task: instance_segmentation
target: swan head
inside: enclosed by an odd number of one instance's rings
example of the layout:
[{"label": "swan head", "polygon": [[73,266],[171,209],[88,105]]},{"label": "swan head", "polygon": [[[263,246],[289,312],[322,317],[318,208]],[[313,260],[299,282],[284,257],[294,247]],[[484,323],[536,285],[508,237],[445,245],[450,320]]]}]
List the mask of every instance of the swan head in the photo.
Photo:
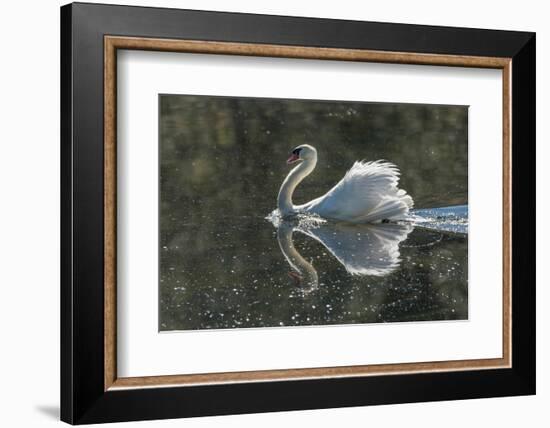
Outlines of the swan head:
[{"label": "swan head", "polygon": [[287,159],[287,164],[292,164],[299,161],[317,161],[317,153],[316,149],[312,146],[307,144],[302,145],[298,146],[292,151],[291,156]]}]

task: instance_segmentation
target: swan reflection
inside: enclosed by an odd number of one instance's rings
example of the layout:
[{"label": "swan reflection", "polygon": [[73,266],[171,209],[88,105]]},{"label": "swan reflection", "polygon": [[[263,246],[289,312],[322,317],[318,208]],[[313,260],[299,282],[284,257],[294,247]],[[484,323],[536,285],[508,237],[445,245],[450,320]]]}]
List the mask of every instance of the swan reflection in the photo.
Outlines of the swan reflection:
[{"label": "swan reflection", "polygon": [[273,222],[277,230],[277,237],[280,249],[292,269],[291,276],[298,284],[303,291],[312,291],[317,288],[319,284],[318,273],[314,266],[301,255],[293,244],[293,233],[297,232],[305,235],[321,243],[328,251],[346,270],[350,275],[371,276],[385,276],[394,271],[400,265],[400,257],[399,244],[406,239],[414,227],[410,224],[362,224],[336,223],[302,219],[297,221],[278,220]]}]

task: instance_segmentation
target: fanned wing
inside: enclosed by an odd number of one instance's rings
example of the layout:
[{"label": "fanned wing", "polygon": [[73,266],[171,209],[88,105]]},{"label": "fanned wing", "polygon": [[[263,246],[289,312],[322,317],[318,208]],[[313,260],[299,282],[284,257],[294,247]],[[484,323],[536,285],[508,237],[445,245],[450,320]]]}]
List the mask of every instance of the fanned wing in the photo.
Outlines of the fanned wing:
[{"label": "fanned wing", "polygon": [[407,219],[408,213],[413,204],[412,198],[403,190],[398,188],[400,174],[398,168],[392,163],[385,161],[363,162],[357,161],[345,175],[342,180],[323,196],[312,201],[301,208],[305,211],[317,214],[323,217],[359,223],[374,222],[385,220],[396,220]]}]

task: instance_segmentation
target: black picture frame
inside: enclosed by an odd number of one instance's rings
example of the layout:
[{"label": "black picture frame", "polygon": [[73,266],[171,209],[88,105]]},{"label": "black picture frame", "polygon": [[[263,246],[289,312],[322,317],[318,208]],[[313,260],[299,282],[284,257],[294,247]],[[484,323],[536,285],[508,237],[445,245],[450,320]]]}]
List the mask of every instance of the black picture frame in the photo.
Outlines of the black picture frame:
[{"label": "black picture frame", "polygon": [[[535,384],[535,37],[535,33],[243,14],[76,3],[61,7],[61,420],[76,424],[354,406],[411,402],[449,400],[535,394]],[[118,390],[104,390],[104,221],[104,133],[103,64],[105,35],[359,49],[437,54],[502,57],[512,58],[512,349],[512,368],[442,372],[356,377]]]}]

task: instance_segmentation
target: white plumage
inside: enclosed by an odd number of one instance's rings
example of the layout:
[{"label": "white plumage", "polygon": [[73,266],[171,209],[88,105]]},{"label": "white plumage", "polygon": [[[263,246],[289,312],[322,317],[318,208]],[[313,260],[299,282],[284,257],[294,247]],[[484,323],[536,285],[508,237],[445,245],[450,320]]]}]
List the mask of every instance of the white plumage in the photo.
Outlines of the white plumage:
[{"label": "white plumage", "polygon": [[282,216],[287,216],[299,213],[308,213],[315,214],[327,219],[357,223],[376,223],[385,220],[409,220],[409,211],[413,204],[413,199],[403,190],[398,188],[400,171],[394,164],[384,161],[365,162],[357,161],[338,183],[324,195],[302,205],[293,205],[292,200],[292,194],[299,183],[314,170],[317,162],[317,151],[313,146],[303,145],[295,148],[288,163],[303,161],[292,170],[283,183],[279,192],[278,203],[278,208]]}]

